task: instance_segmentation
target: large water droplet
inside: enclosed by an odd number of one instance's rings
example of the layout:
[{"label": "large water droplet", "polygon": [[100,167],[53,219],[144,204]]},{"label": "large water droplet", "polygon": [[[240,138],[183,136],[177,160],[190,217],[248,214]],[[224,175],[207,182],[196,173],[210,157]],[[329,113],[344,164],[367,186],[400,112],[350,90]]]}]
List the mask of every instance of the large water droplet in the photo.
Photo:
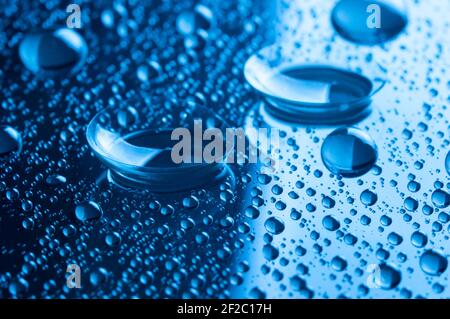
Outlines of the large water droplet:
[{"label": "large water droplet", "polygon": [[119,245],[121,242],[121,238],[120,234],[116,232],[114,232],[107,234],[105,237],[105,241],[107,245],[111,247],[115,247]]},{"label": "large water droplet", "polygon": [[340,256],[336,256],[331,260],[331,264],[332,268],[336,270],[337,271],[342,271],[346,269],[347,265],[347,261],[341,257]]},{"label": "large water droplet", "polygon": [[13,128],[9,126],[0,126],[0,157],[4,157],[8,156],[13,153],[17,153],[20,152],[22,145],[22,141],[20,133]]},{"label": "large water droplet", "polygon": [[424,252],[420,258],[420,266],[423,271],[427,274],[435,276],[437,276],[441,274],[446,270],[448,262],[447,259],[435,251],[429,250],[425,252]]},{"label": "large water droplet", "polygon": [[363,175],[371,169],[377,160],[377,149],[373,140],[365,133],[358,129],[350,127],[351,128],[339,128],[326,137],[322,145],[321,154],[324,165],[333,173],[347,177],[354,177]]},{"label": "large water droplet", "polygon": [[98,286],[104,283],[107,279],[109,275],[108,271],[104,268],[103,267],[99,267],[99,268],[93,270],[90,274],[89,279],[92,285],[94,286]]},{"label": "large water droplet", "polygon": [[67,73],[73,73],[79,70],[85,62],[88,51],[87,45],[81,35],[71,29],[65,28],[61,28],[56,30],[48,30],[27,34],[22,41],[19,47],[19,55],[24,65],[31,71],[35,73],[39,73],[49,75],[57,75]]},{"label": "large water droplet", "polygon": [[367,0],[340,0],[332,11],[331,20],[336,31],[344,38],[350,41],[358,43],[371,45],[381,43],[389,40],[397,36],[407,26],[407,16],[401,11],[402,9],[394,5],[393,1]]},{"label": "large water droplet", "polygon": [[81,221],[88,221],[100,218],[103,215],[102,210],[100,206],[96,203],[92,201],[87,201],[77,205],[75,211],[76,218]]},{"label": "large water droplet", "polygon": [[441,189],[436,189],[432,194],[431,199],[434,205],[438,208],[445,208],[449,206],[450,204],[450,194]]},{"label": "large water droplet", "polygon": [[45,179],[47,185],[52,186],[57,186],[66,183],[67,180],[65,176],[57,174],[53,174],[48,176],[47,175],[46,181]]}]

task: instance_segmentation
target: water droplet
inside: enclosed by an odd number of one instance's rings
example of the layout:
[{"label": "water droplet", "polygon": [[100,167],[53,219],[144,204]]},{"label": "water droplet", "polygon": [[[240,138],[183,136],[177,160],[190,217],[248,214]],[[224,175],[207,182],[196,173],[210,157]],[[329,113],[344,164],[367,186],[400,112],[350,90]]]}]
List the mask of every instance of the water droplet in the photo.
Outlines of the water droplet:
[{"label": "water droplet", "polygon": [[420,258],[420,266],[423,271],[427,274],[435,276],[439,276],[440,275],[446,270],[448,262],[446,258],[436,252],[431,250],[426,250],[428,251],[424,252]]},{"label": "water droplet", "polygon": [[336,31],[344,38],[350,41],[358,43],[371,45],[381,43],[392,39],[402,32],[407,24],[407,18],[400,8],[393,5],[392,1],[368,0],[340,0],[332,11],[331,20]]},{"label": "water droplet", "polygon": [[360,198],[361,202],[365,205],[367,206],[371,206],[375,204],[376,203],[378,198],[376,194],[369,190],[365,190],[361,193]]},{"label": "water droplet", "polygon": [[75,235],[77,231],[77,230],[74,225],[70,225],[64,227],[62,232],[65,237],[69,238]]},{"label": "water droplet", "polygon": [[445,208],[449,206],[450,204],[450,194],[449,194],[441,189],[437,189],[432,193],[431,200],[435,207],[440,208]]},{"label": "water droplet", "polygon": [[6,196],[9,201],[14,201],[18,199],[20,195],[19,191],[15,188],[11,188],[13,189],[8,189],[6,192]]},{"label": "water droplet", "polygon": [[421,186],[418,182],[414,181],[410,181],[407,186],[409,191],[414,192],[418,192],[420,190]]},{"label": "water droplet", "polygon": [[331,198],[327,196],[324,196],[322,199],[322,205],[326,208],[330,209],[334,207],[335,205],[335,201]]},{"label": "water droplet", "polygon": [[379,271],[375,274],[376,276],[376,280],[379,287],[387,290],[395,288],[400,283],[401,279],[401,275],[399,271],[390,266],[385,264],[381,264],[380,266],[379,264]]},{"label": "water droplet", "polygon": [[337,256],[331,260],[331,264],[332,268],[339,272],[345,270],[347,266],[347,261],[341,257]]},{"label": "water droplet", "polygon": [[418,201],[413,198],[409,197],[407,197],[404,201],[404,207],[409,211],[415,211],[418,207]]},{"label": "water droplet", "polygon": [[0,126],[0,157],[6,157],[13,153],[19,153],[21,149],[22,145],[22,141],[20,133],[13,128],[9,126]]},{"label": "water droplet", "polygon": [[108,28],[112,28],[114,25],[114,14],[113,10],[109,9],[105,9],[107,10],[102,11],[101,16],[101,20],[104,26]]},{"label": "water droplet", "polygon": [[330,215],[323,217],[322,223],[325,229],[329,230],[330,231],[335,231],[340,227],[340,223],[333,217]]},{"label": "water droplet", "polygon": [[192,196],[184,198],[182,202],[184,207],[190,209],[194,209],[199,206],[199,201],[195,196]]},{"label": "water droplet", "polygon": [[415,247],[420,248],[424,247],[427,244],[428,240],[426,235],[418,231],[415,231],[411,236],[411,242]]},{"label": "water droplet", "polygon": [[255,207],[254,206],[250,206],[245,209],[245,216],[252,219],[256,219],[260,214],[259,210]]},{"label": "water droplet", "polygon": [[79,70],[83,65],[86,59],[88,52],[87,44],[82,37],[78,33],[71,29],[65,28],[61,28],[56,30],[47,30],[36,33],[27,34],[22,41],[19,47],[19,55],[24,65],[31,71],[35,73],[39,73],[49,75],[57,75],[65,73],[73,73]]},{"label": "water droplet", "polygon": [[161,75],[162,71],[162,69],[159,63],[155,61],[150,61],[147,66],[146,64],[145,64],[138,67],[136,72],[137,76],[140,81],[145,82],[155,79],[156,79]]},{"label": "water droplet", "polygon": [[181,228],[185,230],[187,230],[192,229],[195,225],[195,223],[193,219],[189,218],[185,219],[183,219],[180,223]]},{"label": "water droplet", "polygon": [[88,221],[100,218],[101,217],[103,213],[101,207],[96,203],[92,201],[87,201],[77,205],[75,211],[76,218],[81,221]]},{"label": "water droplet", "polygon": [[360,176],[368,172],[373,166],[377,159],[377,149],[373,140],[365,133],[358,129],[350,127],[351,128],[339,128],[327,136],[322,145],[321,152],[322,160],[324,164],[332,173],[346,177],[353,177]]},{"label": "water droplet", "polygon": [[266,229],[269,233],[275,234],[279,234],[283,232],[285,228],[284,222],[280,219],[276,217],[271,217],[266,220],[264,225]]},{"label": "water droplet", "polygon": [[121,242],[121,238],[120,234],[116,232],[114,232],[107,234],[105,237],[105,241],[107,245],[111,247],[115,247],[119,245]]},{"label": "water droplet", "polygon": [[47,177],[45,181],[47,185],[52,186],[57,186],[66,183],[66,177],[57,174],[53,174],[48,176]]}]

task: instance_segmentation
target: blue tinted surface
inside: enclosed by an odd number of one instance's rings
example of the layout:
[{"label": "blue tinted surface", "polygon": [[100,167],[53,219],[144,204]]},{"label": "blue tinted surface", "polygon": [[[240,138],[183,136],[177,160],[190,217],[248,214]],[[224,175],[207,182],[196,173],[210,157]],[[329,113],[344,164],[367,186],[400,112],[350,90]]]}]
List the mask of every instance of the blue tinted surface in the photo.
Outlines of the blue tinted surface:
[{"label": "blue tinted surface", "polygon": [[[60,1],[46,1],[46,7],[35,1],[10,2],[0,13],[0,126],[0,297],[79,298],[228,298],[385,298],[449,298],[448,277],[450,216],[449,119],[449,3],[445,1],[405,1],[408,25],[382,45],[362,46],[346,40],[334,29],[330,14],[338,1],[300,0],[277,6],[277,1],[202,1],[200,6],[190,1],[153,1],[145,5],[135,1],[79,1],[84,20],[76,35],[64,33],[58,38],[42,39],[43,30],[64,28],[67,13]],[[142,106],[154,108],[162,123],[171,123],[170,112],[182,105],[203,105],[234,126],[280,128],[280,151],[275,153],[276,172],[259,165],[228,165],[229,173],[212,185],[175,193],[159,193],[123,187],[89,147],[85,134],[89,123],[102,109],[126,110],[117,115],[118,132],[133,125]],[[243,65],[251,56],[270,43],[280,43],[293,54],[306,50],[319,60],[326,55],[348,62],[357,69],[375,60],[382,68],[387,84],[373,97],[371,113],[352,125],[361,133],[343,141],[338,150],[328,138],[340,127],[293,124],[277,114],[244,78]],[[67,268],[72,263],[81,269],[81,289],[66,287]],[[336,176],[332,165],[343,164],[349,170],[358,169],[357,177]],[[200,179],[195,175],[170,177],[182,186]],[[345,128],[337,132],[348,134],[352,129]]]}]

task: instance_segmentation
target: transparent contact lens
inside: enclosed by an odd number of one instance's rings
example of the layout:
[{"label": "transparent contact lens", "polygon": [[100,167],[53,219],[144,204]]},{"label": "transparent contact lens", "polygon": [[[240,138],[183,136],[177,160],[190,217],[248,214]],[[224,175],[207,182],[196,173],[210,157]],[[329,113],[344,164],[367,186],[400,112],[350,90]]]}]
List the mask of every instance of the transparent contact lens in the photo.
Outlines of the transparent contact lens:
[{"label": "transparent contact lens", "polygon": [[405,28],[408,22],[406,11],[403,1],[397,0],[342,0],[337,3],[332,12],[331,17],[331,21],[334,28],[339,35],[348,40],[360,44],[373,45],[382,43],[391,40],[400,34]]},{"label": "transparent contact lens", "polygon": [[[230,175],[231,171],[225,163],[227,154],[223,154],[222,158],[216,157],[213,162],[204,157],[202,135],[207,130],[213,128],[224,131],[226,126],[225,122],[205,107],[188,103],[182,103],[166,108],[159,105],[144,105],[135,101],[127,101],[127,106],[106,108],[94,117],[87,128],[87,141],[96,155],[109,169],[109,179],[121,186],[128,188],[144,188],[156,192],[169,192],[185,190],[217,182]],[[172,150],[182,141],[185,147],[182,152]],[[182,132],[187,140],[182,139],[178,132]]]},{"label": "transparent contact lens", "polygon": [[254,55],[246,62],[244,70],[245,76],[249,84],[263,95],[266,101],[266,112],[275,117],[290,122],[328,125],[353,122],[365,117],[370,113],[371,97],[379,91],[385,84],[383,68],[375,62],[357,58],[352,59],[345,55],[334,54],[329,51],[319,54],[315,48],[311,49],[301,46],[284,46],[279,44],[264,48]]},{"label": "transparent contact lens", "polygon": [[81,35],[72,29],[64,28],[53,30],[45,30],[27,34],[22,40],[19,47],[19,55],[26,68],[35,73],[52,76],[70,73],[74,73],[82,67],[86,59],[88,52],[87,44]]}]

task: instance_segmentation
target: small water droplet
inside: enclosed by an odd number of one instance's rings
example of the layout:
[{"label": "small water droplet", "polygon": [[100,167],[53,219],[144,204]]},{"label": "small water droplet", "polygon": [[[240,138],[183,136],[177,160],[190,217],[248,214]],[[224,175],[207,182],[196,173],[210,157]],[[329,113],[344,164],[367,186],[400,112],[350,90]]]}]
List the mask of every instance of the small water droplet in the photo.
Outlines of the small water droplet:
[{"label": "small water droplet", "polygon": [[101,207],[96,203],[92,201],[87,201],[77,205],[75,211],[76,218],[81,221],[88,221],[100,218],[101,217],[103,213]]},{"label": "small water droplet", "polygon": [[427,243],[428,240],[426,235],[418,231],[415,231],[411,236],[411,242],[415,247],[420,248],[424,247]]},{"label": "small water droplet", "polygon": [[119,245],[121,242],[121,238],[120,234],[116,232],[113,232],[106,235],[105,240],[106,244],[111,247],[115,247]]},{"label": "small water droplet", "polygon": [[275,259],[279,256],[279,252],[278,249],[269,244],[265,244],[263,248],[263,254],[265,258],[266,259],[270,261]]},{"label": "small water droplet", "polygon": [[190,209],[193,209],[197,208],[199,204],[199,200],[195,196],[191,196],[183,199],[182,204],[183,202],[183,207]]},{"label": "small water droplet", "polygon": [[45,181],[47,185],[52,186],[57,186],[66,183],[66,177],[63,176],[58,174],[54,174],[47,176],[47,177]]},{"label": "small water droplet", "polygon": [[336,256],[331,260],[331,264],[332,268],[339,272],[345,270],[347,266],[347,261],[341,257],[340,256]]},{"label": "small water droplet", "polygon": [[82,36],[72,29],[65,28],[61,28],[56,30],[48,30],[27,34],[23,39],[19,47],[19,55],[24,65],[31,71],[35,73],[39,73],[51,75],[58,75],[64,73],[73,73],[79,70],[83,65],[87,57],[88,51],[87,45]]}]

